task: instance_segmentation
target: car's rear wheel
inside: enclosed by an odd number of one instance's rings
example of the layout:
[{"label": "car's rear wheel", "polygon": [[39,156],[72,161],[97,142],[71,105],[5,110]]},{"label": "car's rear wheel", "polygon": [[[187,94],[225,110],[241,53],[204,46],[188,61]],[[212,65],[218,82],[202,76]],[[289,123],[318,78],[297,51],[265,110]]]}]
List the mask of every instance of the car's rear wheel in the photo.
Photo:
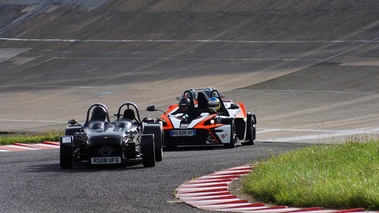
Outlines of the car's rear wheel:
[{"label": "car's rear wheel", "polygon": [[249,123],[246,130],[247,132],[247,134],[249,134],[246,139],[247,139],[247,141],[241,144],[244,145],[254,145],[254,142],[256,138],[256,133],[255,122],[252,118],[252,115],[250,114],[248,114],[248,121],[250,121],[250,126]]}]

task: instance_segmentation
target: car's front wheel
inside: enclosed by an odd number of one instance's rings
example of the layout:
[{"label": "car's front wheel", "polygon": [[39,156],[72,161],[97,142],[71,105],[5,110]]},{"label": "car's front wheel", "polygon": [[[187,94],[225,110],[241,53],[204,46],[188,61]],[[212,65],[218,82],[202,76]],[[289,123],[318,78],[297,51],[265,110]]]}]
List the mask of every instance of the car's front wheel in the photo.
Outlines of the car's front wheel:
[{"label": "car's front wheel", "polygon": [[60,167],[63,169],[69,169],[73,167],[72,162],[72,148],[68,146],[62,146],[61,144],[60,149]]},{"label": "car's front wheel", "polygon": [[229,143],[225,144],[225,148],[235,148],[237,143],[236,129],[235,125],[235,121],[233,120],[231,120],[230,125],[231,126],[230,131],[230,138]]},{"label": "car's front wheel", "polygon": [[242,143],[242,145],[254,145],[254,142],[256,138],[256,122],[254,118],[253,120],[253,116],[252,114],[248,114],[247,120],[248,120],[246,132],[247,134],[246,138],[246,142]]},{"label": "car's front wheel", "polygon": [[150,134],[146,135],[142,135],[141,140],[142,147],[141,150],[143,162],[143,166],[146,167],[154,167],[156,163],[155,150],[154,140],[154,136],[153,134]]},{"label": "car's front wheel", "polygon": [[154,134],[155,152],[155,157],[157,162],[162,161],[163,151],[163,131],[162,124],[158,123],[156,123],[150,124],[152,123],[144,125],[144,134]]}]

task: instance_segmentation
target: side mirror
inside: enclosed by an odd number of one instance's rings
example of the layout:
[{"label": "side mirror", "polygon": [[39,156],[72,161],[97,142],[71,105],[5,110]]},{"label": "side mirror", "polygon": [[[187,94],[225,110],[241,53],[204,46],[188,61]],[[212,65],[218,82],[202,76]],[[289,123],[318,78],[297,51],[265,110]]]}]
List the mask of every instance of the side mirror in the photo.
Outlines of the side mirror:
[{"label": "side mirror", "polygon": [[232,103],[229,108],[232,109],[238,109],[239,107],[239,105],[234,103]]},{"label": "side mirror", "polygon": [[147,109],[147,111],[156,111],[155,107],[153,104],[152,106],[148,106]]},{"label": "side mirror", "polygon": [[78,124],[76,120],[72,119],[71,118],[68,122],[68,124],[73,125]]}]

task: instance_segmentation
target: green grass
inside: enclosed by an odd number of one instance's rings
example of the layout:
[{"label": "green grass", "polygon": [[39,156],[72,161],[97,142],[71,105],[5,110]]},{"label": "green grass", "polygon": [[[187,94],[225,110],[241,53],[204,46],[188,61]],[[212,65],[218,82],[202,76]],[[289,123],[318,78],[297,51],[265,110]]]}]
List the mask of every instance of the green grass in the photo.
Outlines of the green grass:
[{"label": "green grass", "polygon": [[358,208],[364,208],[368,210],[379,210],[379,141],[369,140],[362,142],[356,142],[350,141],[343,144],[333,145],[321,145],[313,146],[290,152],[272,158],[266,161],[259,162],[249,175],[242,179],[244,192],[265,203],[271,203],[277,205],[286,205],[296,207],[319,207],[335,209]]},{"label": "green grass", "polygon": [[56,141],[58,142],[60,138],[64,133],[64,131],[62,130],[51,130],[46,132],[38,133],[16,133],[0,134],[0,145],[7,145],[17,143],[39,143],[45,141]]}]

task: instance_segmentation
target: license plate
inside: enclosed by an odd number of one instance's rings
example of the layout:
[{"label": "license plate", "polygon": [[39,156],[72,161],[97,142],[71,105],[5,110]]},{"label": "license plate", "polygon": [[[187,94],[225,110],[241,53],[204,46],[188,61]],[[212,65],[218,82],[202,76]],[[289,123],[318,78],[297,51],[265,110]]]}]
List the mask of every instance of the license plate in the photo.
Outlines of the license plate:
[{"label": "license plate", "polygon": [[171,130],[170,132],[170,136],[175,137],[182,137],[182,136],[186,137],[195,136],[196,134],[196,130]]},{"label": "license plate", "polygon": [[120,164],[121,162],[121,157],[92,157],[91,160],[91,164]]}]

